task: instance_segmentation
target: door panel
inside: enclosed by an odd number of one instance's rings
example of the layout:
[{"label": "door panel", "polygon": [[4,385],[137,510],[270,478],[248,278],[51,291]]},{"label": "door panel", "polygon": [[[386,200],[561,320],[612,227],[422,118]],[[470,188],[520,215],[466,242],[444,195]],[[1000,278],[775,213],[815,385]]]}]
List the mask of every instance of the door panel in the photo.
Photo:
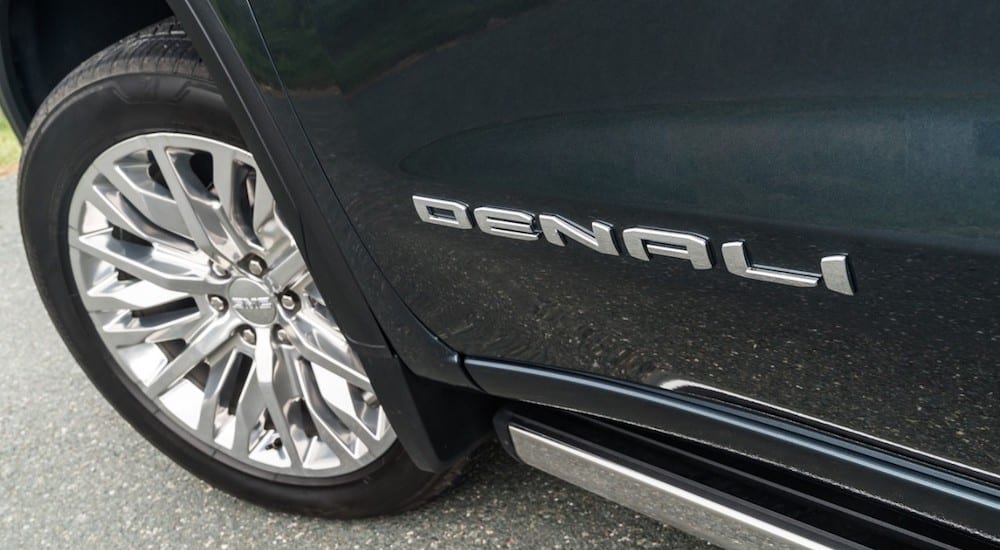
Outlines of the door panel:
[{"label": "door panel", "polygon": [[[994,2],[690,1],[501,1],[343,2],[306,0],[254,5],[276,67],[337,195],[379,266],[414,313],[449,345],[464,354],[561,367],[682,390],[700,385],[762,401],[993,472],[1000,471],[1000,372],[1000,296],[1000,4]],[[410,198],[416,194],[529,212],[558,214],[585,226],[598,219],[614,226],[622,256],[603,255],[570,241],[564,247],[421,223]],[[721,243],[744,240],[755,263],[818,273],[823,256],[847,253],[853,266],[857,295],[841,295],[823,288],[796,288],[735,277],[722,265]],[[633,225],[691,232],[710,238],[715,268],[697,271],[686,261],[657,255],[646,263],[626,255],[619,232]]]}]

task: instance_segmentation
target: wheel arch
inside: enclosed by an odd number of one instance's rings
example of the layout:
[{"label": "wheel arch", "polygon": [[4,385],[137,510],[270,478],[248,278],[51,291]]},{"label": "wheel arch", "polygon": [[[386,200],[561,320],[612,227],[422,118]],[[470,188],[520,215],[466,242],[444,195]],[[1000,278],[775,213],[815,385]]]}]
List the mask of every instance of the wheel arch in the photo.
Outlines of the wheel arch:
[{"label": "wheel arch", "polygon": [[86,2],[75,0],[0,0],[0,50],[2,54],[0,61],[0,92],[3,96],[4,111],[19,139],[23,138],[32,117],[51,90],[74,68],[91,56],[109,45],[151,24],[170,16],[172,12],[165,0],[94,0]]}]

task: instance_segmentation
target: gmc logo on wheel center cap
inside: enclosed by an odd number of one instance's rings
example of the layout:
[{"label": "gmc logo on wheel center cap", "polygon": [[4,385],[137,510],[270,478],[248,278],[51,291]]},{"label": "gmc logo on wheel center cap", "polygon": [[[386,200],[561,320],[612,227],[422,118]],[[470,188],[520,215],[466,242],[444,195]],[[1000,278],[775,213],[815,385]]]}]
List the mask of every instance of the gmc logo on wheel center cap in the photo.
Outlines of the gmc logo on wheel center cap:
[{"label": "gmc logo on wheel center cap", "polygon": [[258,310],[266,310],[273,309],[274,305],[270,297],[232,297],[231,300],[234,308],[242,310],[249,310],[253,311]]},{"label": "gmc logo on wheel center cap", "polygon": [[232,309],[241,317],[250,323],[259,325],[273,322],[276,315],[276,305],[271,290],[261,282],[247,278],[238,278],[230,285],[228,293]]}]

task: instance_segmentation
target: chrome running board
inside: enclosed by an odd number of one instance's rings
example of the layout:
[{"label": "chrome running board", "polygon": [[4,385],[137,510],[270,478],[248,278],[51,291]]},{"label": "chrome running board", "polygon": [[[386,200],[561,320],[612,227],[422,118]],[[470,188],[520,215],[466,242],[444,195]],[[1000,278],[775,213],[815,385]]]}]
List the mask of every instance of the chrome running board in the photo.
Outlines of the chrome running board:
[{"label": "chrome running board", "polygon": [[855,546],[844,540],[834,537],[822,541],[767,521],[766,514],[753,514],[744,506],[739,509],[707,495],[712,491],[692,491],[690,484],[686,487],[623,465],[606,458],[520,426],[512,424],[507,427],[515,455],[525,463],[561,479],[662,522],[700,537],[726,548],[807,548],[814,549]]},{"label": "chrome running board", "polygon": [[511,456],[646,514],[729,547],[759,547],[776,538],[782,547],[973,549],[997,548],[1000,541],[1000,489],[899,453],[889,453],[870,442],[851,440],[851,434],[827,432],[824,427],[791,421],[779,415],[709,399],[566,371],[466,358],[465,365],[476,382],[488,393],[509,400],[493,417],[499,441]]}]

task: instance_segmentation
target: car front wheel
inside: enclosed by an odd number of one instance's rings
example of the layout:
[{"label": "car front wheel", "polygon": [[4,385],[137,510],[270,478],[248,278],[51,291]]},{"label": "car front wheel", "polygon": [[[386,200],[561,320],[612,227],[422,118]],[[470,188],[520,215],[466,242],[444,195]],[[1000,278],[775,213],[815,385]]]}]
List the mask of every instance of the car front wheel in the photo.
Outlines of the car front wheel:
[{"label": "car front wheel", "polygon": [[68,346],[96,386],[137,430],[184,467],[222,489],[263,504],[303,512],[352,517],[401,511],[433,497],[454,479],[455,471],[432,475],[416,468],[399,443],[361,363],[321,296],[252,155],[247,150],[201,60],[176,21],[167,21],[127,38],[88,60],[56,88],[37,114],[26,139],[19,186],[22,227],[30,263],[47,307]]}]

